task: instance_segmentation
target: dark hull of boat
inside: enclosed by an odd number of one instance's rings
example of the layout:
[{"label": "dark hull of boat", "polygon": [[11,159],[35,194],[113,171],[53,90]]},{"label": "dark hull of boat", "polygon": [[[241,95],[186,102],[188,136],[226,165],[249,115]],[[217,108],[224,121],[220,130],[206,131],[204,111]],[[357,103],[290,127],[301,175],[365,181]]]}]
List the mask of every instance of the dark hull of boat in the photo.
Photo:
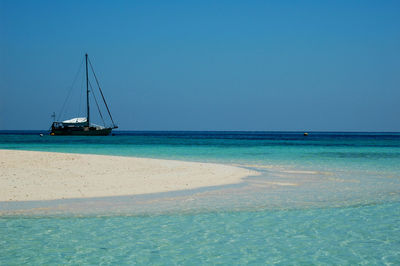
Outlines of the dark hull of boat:
[{"label": "dark hull of boat", "polygon": [[112,128],[108,128],[100,129],[92,128],[72,127],[68,127],[66,128],[53,128],[50,134],[52,135],[73,136],[106,136],[110,134],[112,130]]}]

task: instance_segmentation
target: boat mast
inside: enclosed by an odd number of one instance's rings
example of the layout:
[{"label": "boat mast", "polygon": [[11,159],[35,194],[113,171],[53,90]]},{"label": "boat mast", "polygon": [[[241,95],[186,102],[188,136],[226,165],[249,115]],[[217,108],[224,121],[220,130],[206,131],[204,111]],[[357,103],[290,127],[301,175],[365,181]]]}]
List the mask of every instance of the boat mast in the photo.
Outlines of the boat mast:
[{"label": "boat mast", "polygon": [[89,100],[89,88],[88,71],[88,55],[86,52],[85,56],[86,62],[86,79],[87,95],[87,126],[90,127],[90,117]]}]

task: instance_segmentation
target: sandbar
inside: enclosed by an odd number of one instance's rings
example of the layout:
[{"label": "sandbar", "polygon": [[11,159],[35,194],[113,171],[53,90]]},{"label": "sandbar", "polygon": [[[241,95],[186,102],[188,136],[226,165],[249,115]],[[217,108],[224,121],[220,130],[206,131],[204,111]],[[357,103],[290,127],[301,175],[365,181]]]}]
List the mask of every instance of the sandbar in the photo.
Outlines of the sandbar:
[{"label": "sandbar", "polygon": [[11,150],[0,150],[0,201],[22,201],[47,200],[117,196],[146,194],[199,188],[204,187],[241,183],[244,177],[258,175],[258,172],[247,169],[229,165],[209,163],[191,162],[172,160],[114,156],[47,152]]}]

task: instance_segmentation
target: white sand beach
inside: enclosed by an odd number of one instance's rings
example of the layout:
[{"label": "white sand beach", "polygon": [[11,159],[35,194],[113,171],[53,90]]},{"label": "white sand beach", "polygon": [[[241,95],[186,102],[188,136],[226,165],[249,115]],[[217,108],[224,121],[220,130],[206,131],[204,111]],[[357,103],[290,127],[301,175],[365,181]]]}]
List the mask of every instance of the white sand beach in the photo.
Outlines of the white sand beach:
[{"label": "white sand beach", "polygon": [[129,157],[45,152],[8,150],[0,150],[0,201],[18,201],[45,200],[131,195],[154,193],[239,183],[244,177],[258,174],[257,172],[234,166],[217,164]]}]

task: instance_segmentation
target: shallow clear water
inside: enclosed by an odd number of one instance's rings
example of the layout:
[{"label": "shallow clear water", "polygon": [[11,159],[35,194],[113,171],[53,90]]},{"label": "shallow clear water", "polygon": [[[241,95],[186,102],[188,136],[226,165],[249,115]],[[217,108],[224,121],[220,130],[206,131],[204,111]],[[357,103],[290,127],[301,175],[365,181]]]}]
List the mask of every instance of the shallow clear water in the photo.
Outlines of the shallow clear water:
[{"label": "shallow clear water", "polygon": [[[400,264],[400,134],[342,133],[312,133],[306,138],[300,133],[264,132],[120,132],[116,136],[102,137],[39,137],[37,132],[21,132],[27,134],[5,134],[0,135],[0,148],[121,155],[226,163],[252,168],[262,172],[261,176],[247,178],[243,184],[145,196],[100,198],[96,199],[22,203],[0,203],[3,215],[0,219],[0,264],[79,264],[83,263],[128,264],[194,264],[203,263],[242,264],[247,263],[262,264],[269,263],[296,264]],[[278,185],[281,183],[294,184],[289,186]]]},{"label": "shallow clear water", "polygon": [[240,212],[210,212],[191,214],[179,214],[148,216],[77,217],[55,218],[8,218],[0,219],[1,241],[0,264],[79,264],[85,263],[96,264],[176,264],[243,264],[247,263],[264,264],[280,263],[285,264],[368,264],[399,263],[400,254],[399,203],[344,208]]}]

